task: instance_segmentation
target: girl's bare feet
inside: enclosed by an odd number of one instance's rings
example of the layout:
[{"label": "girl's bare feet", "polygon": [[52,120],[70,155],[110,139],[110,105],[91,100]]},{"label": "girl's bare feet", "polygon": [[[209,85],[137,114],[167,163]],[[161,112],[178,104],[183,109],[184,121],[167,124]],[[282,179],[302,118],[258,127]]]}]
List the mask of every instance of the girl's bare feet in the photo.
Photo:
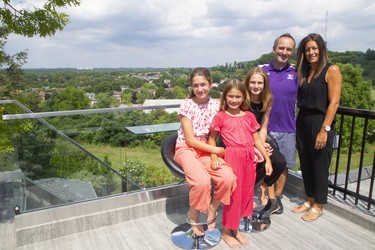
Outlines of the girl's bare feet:
[{"label": "girl's bare feet", "polygon": [[242,246],[241,242],[240,242],[233,236],[232,231],[231,229],[227,228],[224,227],[222,234],[222,238],[230,248],[240,248]]},{"label": "girl's bare feet", "polygon": [[247,237],[242,234],[241,234],[239,230],[232,230],[232,234],[242,245],[247,246],[249,243],[249,239]]},{"label": "girl's bare feet", "polygon": [[191,225],[192,229],[195,234],[195,235],[200,236],[204,235],[204,230],[203,225],[198,224],[199,222],[199,211],[193,208],[189,208],[188,217],[189,215],[189,223],[191,223]]}]

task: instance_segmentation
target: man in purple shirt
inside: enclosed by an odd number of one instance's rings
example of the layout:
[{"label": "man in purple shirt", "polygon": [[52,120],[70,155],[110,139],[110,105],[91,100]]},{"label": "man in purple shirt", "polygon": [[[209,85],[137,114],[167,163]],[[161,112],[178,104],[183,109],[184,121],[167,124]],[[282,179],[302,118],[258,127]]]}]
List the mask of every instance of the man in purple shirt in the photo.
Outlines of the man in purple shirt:
[{"label": "man in purple shirt", "polygon": [[289,62],[295,47],[295,39],[288,33],[287,33],[280,36],[275,40],[273,48],[274,58],[269,64],[261,65],[261,66],[267,73],[270,80],[270,85],[273,96],[273,102],[268,125],[268,133],[277,141],[280,151],[286,159],[287,164],[285,169],[275,184],[274,191],[277,199],[275,203],[271,205],[271,209],[270,214],[274,213],[279,214],[283,213],[283,206],[281,202],[282,193],[286,182],[286,178],[288,174],[288,168],[295,168],[296,152],[296,106],[297,94],[299,85],[295,68]]}]

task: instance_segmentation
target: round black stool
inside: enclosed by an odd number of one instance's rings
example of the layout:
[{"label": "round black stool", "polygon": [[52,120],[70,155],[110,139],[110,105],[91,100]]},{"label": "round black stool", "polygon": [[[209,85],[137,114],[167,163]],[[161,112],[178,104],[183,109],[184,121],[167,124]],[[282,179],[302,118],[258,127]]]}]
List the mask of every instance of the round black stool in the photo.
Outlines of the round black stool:
[{"label": "round black stool", "polygon": [[[202,225],[205,231],[205,235],[199,236],[195,235],[192,229],[192,224],[188,218],[186,223],[179,225],[172,230],[171,235],[171,239],[174,244],[179,247],[185,249],[207,249],[213,247],[219,243],[221,238],[221,232],[216,228],[211,231],[207,230],[207,222],[198,223],[194,223],[194,225]],[[179,178],[185,179],[185,175],[183,170],[181,166],[174,160],[175,146],[176,144],[177,134],[172,134],[163,141],[161,148],[161,153],[163,161],[170,170],[172,174]]]}]

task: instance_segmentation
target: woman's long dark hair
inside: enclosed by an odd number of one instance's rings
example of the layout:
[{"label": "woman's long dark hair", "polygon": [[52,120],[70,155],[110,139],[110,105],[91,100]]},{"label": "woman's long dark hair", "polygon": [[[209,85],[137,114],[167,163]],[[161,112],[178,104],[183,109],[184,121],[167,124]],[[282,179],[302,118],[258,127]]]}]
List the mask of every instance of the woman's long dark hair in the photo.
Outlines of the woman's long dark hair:
[{"label": "woman's long dark hair", "polygon": [[305,49],[307,42],[311,41],[315,41],[317,43],[319,51],[318,66],[315,73],[313,77],[314,78],[320,74],[324,67],[328,62],[328,56],[327,51],[326,44],[324,40],[320,35],[315,33],[311,33],[301,40],[298,47],[297,52],[297,62],[296,64],[297,72],[300,84],[301,84],[306,81],[310,69],[310,65],[305,56]]}]

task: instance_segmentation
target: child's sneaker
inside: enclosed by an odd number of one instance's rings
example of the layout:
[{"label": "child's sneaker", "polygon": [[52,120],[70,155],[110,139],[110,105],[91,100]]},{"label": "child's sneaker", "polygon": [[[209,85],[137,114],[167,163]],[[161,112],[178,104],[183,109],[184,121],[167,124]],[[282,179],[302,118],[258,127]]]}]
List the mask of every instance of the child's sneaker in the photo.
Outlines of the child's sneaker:
[{"label": "child's sneaker", "polygon": [[273,213],[278,214],[282,214],[283,212],[283,205],[281,201],[281,199],[278,195],[276,198],[276,201],[278,209],[272,212]]},{"label": "child's sneaker", "polygon": [[257,214],[256,218],[259,219],[270,218],[271,214],[275,213],[279,210],[279,206],[277,200],[275,199],[269,199],[268,202],[264,208]]}]

